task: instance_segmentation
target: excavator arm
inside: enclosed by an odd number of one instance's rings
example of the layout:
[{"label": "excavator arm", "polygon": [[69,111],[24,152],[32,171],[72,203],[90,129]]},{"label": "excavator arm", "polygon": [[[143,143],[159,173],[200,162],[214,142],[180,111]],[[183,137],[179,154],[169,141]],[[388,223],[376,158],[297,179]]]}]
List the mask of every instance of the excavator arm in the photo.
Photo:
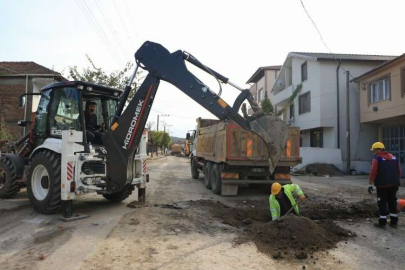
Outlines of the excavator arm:
[{"label": "excavator arm", "polygon": [[[287,135],[284,123],[275,116],[263,116],[249,91],[236,86],[225,77],[204,65],[191,55],[181,50],[171,53],[160,44],[146,41],[134,55],[138,66],[148,71],[148,75],[129,103],[125,110],[132,82],[138,68],[136,68],[130,81],[121,96],[115,118],[110,130],[103,137],[104,144],[108,154],[107,170],[108,174],[107,185],[107,190],[113,193],[122,189],[125,185],[130,184],[135,175],[134,160],[136,150],[144,128],[161,80],[171,83],[221,120],[230,119],[245,129],[256,133],[265,141],[269,151],[269,167],[272,172],[286,144]],[[223,83],[228,83],[242,91],[236,99],[233,106],[229,105],[187,69],[185,61],[195,65],[210,74]],[[245,99],[249,102],[252,108],[256,110],[254,118],[246,119],[239,114],[239,110]]]}]

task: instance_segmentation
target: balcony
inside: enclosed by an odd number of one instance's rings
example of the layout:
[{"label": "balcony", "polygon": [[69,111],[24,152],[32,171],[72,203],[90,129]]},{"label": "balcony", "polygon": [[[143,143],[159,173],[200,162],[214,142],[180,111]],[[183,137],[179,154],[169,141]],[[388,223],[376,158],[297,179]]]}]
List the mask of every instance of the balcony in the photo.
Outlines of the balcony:
[{"label": "balcony", "polygon": [[280,106],[286,105],[288,103],[289,99],[292,95],[295,88],[295,85],[292,84],[286,88],[276,93],[274,93],[273,99],[272,101],[273,105]]}]

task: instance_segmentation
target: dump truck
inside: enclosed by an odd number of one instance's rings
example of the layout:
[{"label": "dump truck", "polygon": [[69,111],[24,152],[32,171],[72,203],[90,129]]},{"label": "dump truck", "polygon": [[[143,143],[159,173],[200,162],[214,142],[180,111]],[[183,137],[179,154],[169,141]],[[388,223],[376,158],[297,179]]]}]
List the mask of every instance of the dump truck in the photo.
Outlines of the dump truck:
[{"label": "dump truck", "polygon": [[178,155],[182,153],[182,149],[181,145],[177,144],[173,144],[171,147],[171,154],[174,155]]},{"label": "dump truck", "polygon": [[[287,142],[283,153],[276,163],[275,171],[271,172],[268,165],[269,153],[265,143],[261,137],[254,133],[247,130],[243,129],[238,125],[231,121],[223,121],[199,118],[197,121],[197,128],[195,131],[193,145],[193,151],[191,155],[191,174],[194,179],[198,179],[200,171],[204,176],[204,184],[206,188],[211,189],[215,194],[228,195],[237,195],[239,185],[254,184],[266,184],[270,185],[276,181],[283,184],[291,183],[290,168],[302,162],[299,151],[300,131],[298,127],[287,127]],[[191,138],[192,136],[189,132],[186,137]]]}]

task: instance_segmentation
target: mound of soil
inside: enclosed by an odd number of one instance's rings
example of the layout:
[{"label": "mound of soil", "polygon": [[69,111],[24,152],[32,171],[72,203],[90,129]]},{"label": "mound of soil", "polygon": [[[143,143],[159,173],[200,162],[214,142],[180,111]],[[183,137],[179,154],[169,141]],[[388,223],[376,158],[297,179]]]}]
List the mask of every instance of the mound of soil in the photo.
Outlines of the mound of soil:
[{"label": "mound of soil", "polygon": [[207,207],[214,218],[219,219],[223,223],[242,230],[241,234],[235,241],[236,244],[240,244],[252,242],[256,245],[259,251],[278,259],[294,257],[298,259],[304,259],[315,252],[328,250],[335,247],[337,243],[350,237],[355,236],[355,234],[348,231],[335,224],[331,219],[314,220],[301,216],[290,215],[282,217],[276,221],[271,221],[269,210],[264,208],[248,204],[243,207],[233,207],[225,205],[219,202],[205,201],[196,201],[193,206],[203,207]]},{"label": "mound of soil", "polygon": [[309,255],[319,251],[327,250],[335,247],[337,243],[354,235],[354,234],[340,227],[329,220],[315,222],[305,217],[289,215],[273,222],[261,223],[254,222],[248,230],[245,230],[246,233],[237,239],[236,243],[240,244],[253,241],[260,252],[268,254],[277,259],[294,257],[298,259],[306,259]]},{"label": "mound of soil", "polygon": [[332,176],[343,176],[346,174],[343,172],[334,165],[332,164],[326,164],[316,163],[314,164],[310,164],[305,167],[305,170],[301,170],[296,172],[297,173],[310,174],[318,176],[323,176],[327,175]]}]

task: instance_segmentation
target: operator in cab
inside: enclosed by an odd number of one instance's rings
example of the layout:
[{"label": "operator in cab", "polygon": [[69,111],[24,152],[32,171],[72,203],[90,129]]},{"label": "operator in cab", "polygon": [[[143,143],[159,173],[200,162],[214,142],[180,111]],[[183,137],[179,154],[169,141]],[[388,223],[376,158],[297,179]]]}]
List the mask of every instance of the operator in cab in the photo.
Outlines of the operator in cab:
[{"label": "operator in cab", "polygon": [[86,133],[88,141],[94,144],[102,144],[102,136],[103,136],[101,132],[105,129],[105,124],[99,125],[97,123],[97,116],[95,112],[96,111],[97,103],[93,101],[89,101],[86,105],[86,111],[85,109],[84,114],[86,129]]},{"label": "operator in cab", "polygon": [[300,187],[296,184],[288,184],[283,186],[279,183],[272,183],[271,190],[271,194],[269,198],[269,202],[271,215],[273,221],[279,219],[280,217],[290,213],[291,212],[299,216],[299,210],[298,205],[295,200],[293,194],[295,193],[303,202],[307,197],[303,192]]}]

